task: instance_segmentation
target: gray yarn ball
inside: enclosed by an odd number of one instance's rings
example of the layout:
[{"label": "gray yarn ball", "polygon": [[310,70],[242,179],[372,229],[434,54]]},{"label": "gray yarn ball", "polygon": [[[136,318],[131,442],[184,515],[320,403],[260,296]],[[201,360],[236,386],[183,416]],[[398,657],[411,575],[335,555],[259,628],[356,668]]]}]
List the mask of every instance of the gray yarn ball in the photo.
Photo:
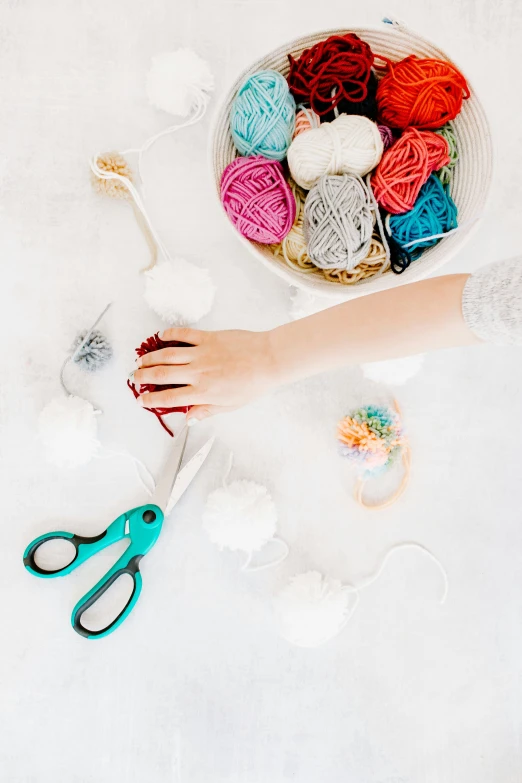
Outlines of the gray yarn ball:
[{"label": "gray yarn ball", "polygon": [[[113,353],[112,346],[104,335],[98,330],[94,330],[90,335],[80,351],[74,356],[73,361],[83,369],[90,372],[96,371],[105,365],[112,357]],[[78,348],[87,335],[86,330],[78,335],[73,346],[73,352]]]},{"label": "gray yarn ball", "polygon": [[310,191],[305,201],[304,214],[304,234],[308,247],[308,255],[320,269],[352,269],[367,257],[370,247],[375,216],[374,201],[367,185],[358,175],[324,175]]}]

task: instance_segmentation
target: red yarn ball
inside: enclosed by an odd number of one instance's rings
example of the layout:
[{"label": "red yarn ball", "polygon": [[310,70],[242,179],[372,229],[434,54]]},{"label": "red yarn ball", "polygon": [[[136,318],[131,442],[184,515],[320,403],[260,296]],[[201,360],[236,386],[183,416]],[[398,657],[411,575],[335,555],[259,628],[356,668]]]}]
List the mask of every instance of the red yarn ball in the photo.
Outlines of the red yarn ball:
[{"label": "red yarn ball", "polygon": [[448,62],[434,59],[421,59],[414,55],[410,55],[396,64],[383,57],[386,63],[386,72],[379,83],[377,91],[377,102],[380,121],[390,127],[403,129],[410,126],[428,129],[436,129],[455,118],[461,109],[464,98],[469,98],[470,92],[465,78],[455,66]]},{"label": "red yarn ball", "polygon": [[[160,338],[158,332],[143,342],[136,350],[136,354],[140,357],[150,352],[156,351],[160,349],[172,347],[192,347],[190,344],[177,341],[165,341]],[[173,384],[158,386],[154,384],[139,384],[139,391],[135,384],[128,380],[127,384],[136,398],[143,393],[155,392],[158,388],[162,390],[178,388],[184,384]],[[182,407],[164,408],[145,408],[155,415],[162,426],[172,437],[174,434],[169,428],[163,420],[163,416],[172,412],[187,412],[191,406],[180,406]]]},{"label": "red yarn ball", "polygon": [[291,229],[295,218],[296,208],[295,199],[284,177],[281,163],[259,156],[239,157],[227,166],[221,178],[221,196],[224,207],[232,223],[243,236],[253,241],[264,244],[275,244],[281,242]]},{"label": "red yarn ball", "polygon": [[306,50],[296,59],[289,55],[290,69],[287,79],[289,87],[297,102],[307,102],[320,117],[326,115],[343,100],[353,103],[360,103],[368,98],[368,88],[374,56],[369,45],[352,32],[344,35],[334,35]]},{"label": "red yarn ball", "polygon": [[431,131],[420,131],[415,128],[408,128],[389,150],[385,152],[372,177],[371,183],[376,200],[384,209],[393,214],[401,214],[412,209],[422,186],[433,172],[449,163],[449,146],[445,138]]}]

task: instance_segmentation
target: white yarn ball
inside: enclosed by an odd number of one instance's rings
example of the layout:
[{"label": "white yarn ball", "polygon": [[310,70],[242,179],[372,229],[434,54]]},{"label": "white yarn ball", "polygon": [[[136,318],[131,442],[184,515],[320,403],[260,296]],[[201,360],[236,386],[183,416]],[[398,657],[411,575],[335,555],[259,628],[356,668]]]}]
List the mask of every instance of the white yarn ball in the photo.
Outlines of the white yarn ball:
[{"label": "white yarn ball", "polygon": [[391,360],[362,364],[362,370],[365,377],[375,382],[390,385],[403,385],[420,371],[424,362],[425,354],[418,354],[412,356]]},{"label": "white yarn ball", "polygon": [[203,516],[203,525],[211,540],[221,549],[227,548],[233,551],[240,550],[249,553],[259,550],[274,537],[278,520],[276,507],[266,487],[250,480],[237,480],[224,487],[218,488],[209,494]]},{"label": "white yarn ball", "polygon": [[190,112],[202,99],[205,103],[208,99],[208,94],[214,89],[214,78],[207,63],[202,58],[189,48],[181,48],[173,52],[164,52],[153,57],[147,80],[146,90],[149,102],[155,107],[174,115],[187,116]]},{"label": "white yarn ball", "polygon": [[293,576],[274,600],[276,616],[281,634],[290,643],[303,647],[315,647],[328,641],[339,633],[349,618],[350,614],[350,605],[354,598],[340,581],[323,576],[316,570]]},{"label": "white yarn ball", "polygon": [[324,174],[333,175],[349,174],[363,176],[373,169],[379,162],[383,153],[383,141],[377,124],[363,116],[342,114],[330,123],[324,122],[319,127],[301,133],[292,141],[287,154],[289,168],[294,181],[306,190],[310,190]]},{"label": "white yarn ball", "polygon": [[215,293],[215,287],[208,271],[177,257],[173,262],[163,262],[144,273],[145,279],[145,287],[144,298],[148,305],[167,323],[177,325],[184,325],[196,322],[209,312],[213,304]]},{"label": "white yarn ball", "polygon": [[38,421],[38,431],[39,437],[44,446],[48,462],[62,468],[73,468],[86,463],[97,453],[101,445],[97,436],[96,410],[90,402],[79,397],[71,395],[57,397],[50,401],[41,412]]}]

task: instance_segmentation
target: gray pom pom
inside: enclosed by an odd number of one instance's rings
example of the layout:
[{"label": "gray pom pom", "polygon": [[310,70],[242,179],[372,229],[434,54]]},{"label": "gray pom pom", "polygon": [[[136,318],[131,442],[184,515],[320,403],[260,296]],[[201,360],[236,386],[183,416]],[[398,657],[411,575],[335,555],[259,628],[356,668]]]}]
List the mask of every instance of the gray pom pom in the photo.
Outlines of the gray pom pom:
[{"label": "gray pom pom", "polygon": [[[105,365],[112,357],[113,353],[112,346],[104,335],[98,330],[93,330],[85,343],[74,357],[73,361],[83,369],[90,372],[96,371]],[[78,335],[73,346],[73,353],[79,347],[85,338],[88,332],[83,332]]]}]

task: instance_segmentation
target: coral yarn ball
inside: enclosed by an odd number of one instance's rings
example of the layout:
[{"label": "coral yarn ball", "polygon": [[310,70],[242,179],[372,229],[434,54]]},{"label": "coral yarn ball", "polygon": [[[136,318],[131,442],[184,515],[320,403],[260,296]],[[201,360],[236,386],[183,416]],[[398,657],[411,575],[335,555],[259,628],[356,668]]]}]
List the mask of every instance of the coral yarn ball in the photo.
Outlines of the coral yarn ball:
[{"label": "coral yarn ball", "polygon": [[404,129],[410,125],[426,129],[437,129],[456,117],[460,111],[464,99],[470,96],[469,88],[464,77],[455,66],[448,62],[434,59],[421,59],[412,54],[396,64],[386,60],[387,72],[379,83],[377,90],[377,101],[380,122],[392,128]]},{"label": "coral yarn ball", "polygon": [[221,180],[221,199],[226,212],[233,224],[243,237],[262,244],[275,244],[281,241],[289,232],[294,222],[296,210],[295,200],[290,188],[285,180],[281,164],[277,161],[271,161],[261,156],[237,158],[225,168]]},{"label": "coral yarn ball", "polygon": [[235,145],[241,155],[246,156],[259,154],[271,160],[282,160],[291,142],[294,130],[296,106],[285,79],[279,72],[271,70],[263,70],[246,79],[240,88],[232,106],[230,117],[231,133]]}]

